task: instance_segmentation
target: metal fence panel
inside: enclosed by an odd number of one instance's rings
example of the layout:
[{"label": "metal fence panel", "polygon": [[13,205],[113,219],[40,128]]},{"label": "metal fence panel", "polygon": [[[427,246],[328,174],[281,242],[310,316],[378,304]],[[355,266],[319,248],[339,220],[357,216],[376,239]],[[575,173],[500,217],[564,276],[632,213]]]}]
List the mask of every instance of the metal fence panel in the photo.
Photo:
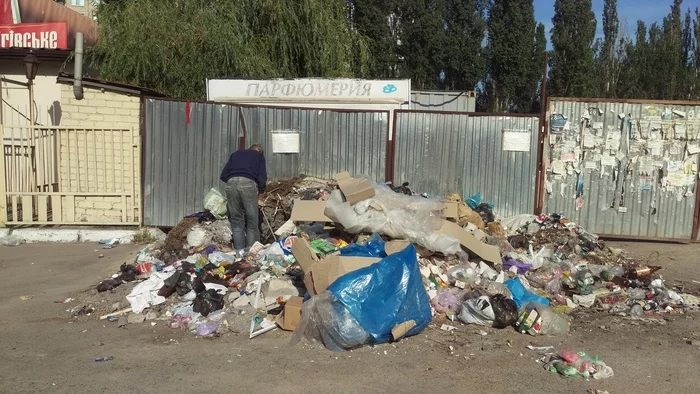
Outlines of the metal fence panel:
[{"label": "metal fence panel", "polygon": [[[389,113],[385,111],[377,112],[351,112],[323,109],[275,108],[267,107],[244,108],[246,127],[246,145],[257,143],[263,145],[266,150],[268,179],[278,179],[301,175],[330,179],[338,172],[348,171],[355,176],[364,176],[380,181],[384,179],[386,159],[386,144]],[[292,130],[300,132],[300,154],[277,154],[272,151],[272,132],[278,130]]]},{"label": "metal fence panel", "polygon": [[203,198],[213,186],[222,190],[219,175],[229,156],[238,146],[238,139],[242,134],[238,117],[238,106],[203,103],[190,103],[152,99],[146,99],[145,137],[144,218],[145,225],[174,226],[187,214],[201,211]]},{"label": "metal fence panel", "polygon": [[476,107],[476,98],[473,92],[465,91],[411,91],[411,98],[410,109],[415,110],[440,111],[469,112],[474,112]]},{"label": "metal fence panel", "polygon": [[[388,111],[374,112],[349,112],[336,110],[238,106],[226,104],[196,103],[148,99],[146,105],[144,204],[144,221],[146,225],[175,226],[184,215],[202,210],[202,199],[213,186],[223,191],[223,186],[218,177],[231,153],[239,147],[239,138],[245,136],[238,112],[242,111],[245,128],[246,145],[261,144],[265,149],[268,179],[272,180],[302,175],[328,179],[340,171],[349,171],[357,176],[363,175],[380,181],[384,179],[389,115]],[[272,132],[277,130],[294,130],[300,132],[300,152],[296,154],[273,153]],[[185,114],[189,107],[189,119]]]},{"label": "metal fence panel", "polygon": [[[674,103],[626,102],[601,102],[593,100],[565,100],[551,99],[550,104],[550,115],[561,114],[568,118],[570,126],[568,131],[552,134],[552,126],[561,127],[550,119],[549,153],[545,157],[545,162],[551,163],[562,158],[562,154],[571,149],[564,146],[564,139],[581,141],[582,127],[601,137],[604,145],[594,149],[583,146],[582,152],[586,152],[580,162],[582,181],[578,182],[580,176],[576,172],[557,175],[552,173],[551,167],[546,175],[550,191],[544,196],[545,212],[560,213],[570,218],[591,232],[612,236],[625,236],[652,239],[691,239],[697,189],[697,154],[694,159],[687,154],[686,143],[693,144],[700,129],[700,105],[682,105]],[[669,163],[690,159],[695,160],[689,175],[693,180],[693,184],[686,187],[663,187],[660,182],[667,172]],[[612,132],[620,132],[621,140],[619,151],[627,153],[631,160],[628,172],[619,168],[627,159],[623,157],[621,162],[616,160],[614,166],[602,165],[596,154],[609,155],[606,143]],[[649,172],[641,164],[646,157],[652,158],[654,152],[645,148],[635,151],[642,144],[648,144],[655,123],[667,133],[660,140],[666,147],[655,161],[661,166]],[[689,130],[694,129],[693,139],[673,134],[676,122]],[[590,129],[580,124],[584,116],[590,117]],[[682,111],[686,117],[679,117],[672,111]],[[626,120],[620,120],[619,114],[626,114]],[[582,198],[577,209],[578,196]],[[619,186],[617,179],[623,179]],[[626,146],[632,149],[628,153]]]},{"label": "metal fence panel", "polygon": [[[394,181],[397,185],[409,181],[410,188],[416,192],[438,197],[458,191],[464,198],[480,192],[483,201],[492,203],[498,214],[506,216],[533,212],[534,207],[535,179],[537,160],[537,136],[539,119],[531,117],[491,116],[474,117],[462,114],[401,111],[397,113],[395,152]],[[530,132],[530,151],[504,151],[503,146],[503,132],[510,129]]]}]

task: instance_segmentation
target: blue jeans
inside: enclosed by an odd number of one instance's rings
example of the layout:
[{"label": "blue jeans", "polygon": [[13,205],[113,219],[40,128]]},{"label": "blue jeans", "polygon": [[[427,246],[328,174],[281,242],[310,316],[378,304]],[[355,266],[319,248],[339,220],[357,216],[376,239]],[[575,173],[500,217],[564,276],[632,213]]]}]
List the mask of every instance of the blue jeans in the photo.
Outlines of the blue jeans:
[{"label": "blue jeans", "polygon": [[227,200],[228,215],[232,230],[232,235],[234,248],[240,250],[251,246],[260,239],[259,219],[257,202],[258,198],[258,190],[256,182],[247,178],[241,177],[234,177],[229,179],[225,188]]}]

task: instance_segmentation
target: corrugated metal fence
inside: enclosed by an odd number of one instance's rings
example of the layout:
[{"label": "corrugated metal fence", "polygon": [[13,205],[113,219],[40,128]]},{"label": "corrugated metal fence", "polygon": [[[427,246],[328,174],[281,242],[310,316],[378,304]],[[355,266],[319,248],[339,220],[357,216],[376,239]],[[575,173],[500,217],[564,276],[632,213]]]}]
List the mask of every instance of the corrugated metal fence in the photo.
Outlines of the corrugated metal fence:
[{"label": "corrugated metal fence", "polygon": [[233,106],[203,103],[190,103],[152,99],[147,99],[145,109],[145,121],[144,190],[144,225],[174,226],[187,214],[201,211],[203,198],[210,188],[220,186],[219,176],[221,169],[232,151],[236,150],[242,133],[239,120],[238,108]]},{"label": "corrugated metal fence", "polygon": [[698,136],[700,129],[700,104],[665,102],[608,102],[551,98],[550,103],[549,137],[545,162],[550,163],[547,175],[549,193],[544,196],[545,212],[562,213],[588,230],[602,235],[656,239],[694,239],[694,219],[696,213],[697,181],[697,156]]},{"label": "corrugated metal fence", "polygon": [[[533,212],[535,193],[535,172],[537,164],[537,135],[540,118],[519,116],[476,116],[469,114],[433,112],[397,111],[396,118],[394,183],[409,182],[411,190],[437,197],[456,192],[466,197],[480,192],[483,200],[493,204],[497,213],[506,216]],[[530,138],[529,151],[505,151],[503,144],[504,129],[527,133]]]},{"label": "corrugated metal fence", "polygon": [[[386,151],[389,111],[353,111],[266,107],[243,107],[246,130],[246,145],[258,143],[266,147],[268,178],[275,179],[304,175],[330,180],[337,172],[348,171],[357,176],[365,176],[371,179],[382,180],[385,174]],[[272,133],[280,130],[298,131],[300,135],[300,154],[276,154],[272,152]]]},{"label": "corrugated metal fence", "polygon": [[[345,171],[383,181],[385,172],[389,113],[385,111],[354,111],[242,106],[208,103],[190,103],[149,98],[146,102],[145,136],[144,219],[145,225],[175,226],[184,215],[202,210],[202,200],[211,187],[224,189],[219,179],[220,172],[231,153],[240,147],[258,143],[265,147],[269,180],[302,175],[328,179],[338,172]],[[276,154],[272,148],[272,133],[281,130],[297,131],[300,136],[299,154]]]}]

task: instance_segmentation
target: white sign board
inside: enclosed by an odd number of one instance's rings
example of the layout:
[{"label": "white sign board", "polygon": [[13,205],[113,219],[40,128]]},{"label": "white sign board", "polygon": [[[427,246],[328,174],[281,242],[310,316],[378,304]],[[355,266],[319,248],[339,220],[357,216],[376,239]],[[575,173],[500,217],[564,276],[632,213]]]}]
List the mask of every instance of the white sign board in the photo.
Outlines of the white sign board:
[{"label": "white sign board", "polygon": [[298,131],[292,130],[276,130],[272,132],[272,147],[273,153],[300,153],[300,135]]},{"label": "white sign board", "polygon": [[373,103],[380,104],[384,103],[401,104],[409,102],[411,93],[410,80],[370,80],[348,79],[305,79],[241,80],[233,79],[223,80],[206,80],[207,88],[207,100],[218,102],[256,103],[275,102],[326,102]]},{"label": "white sign board", "polygon": [[531,132],[527,130],[504,130],[503,135],[503,151],[517,151],[530,152]]}]

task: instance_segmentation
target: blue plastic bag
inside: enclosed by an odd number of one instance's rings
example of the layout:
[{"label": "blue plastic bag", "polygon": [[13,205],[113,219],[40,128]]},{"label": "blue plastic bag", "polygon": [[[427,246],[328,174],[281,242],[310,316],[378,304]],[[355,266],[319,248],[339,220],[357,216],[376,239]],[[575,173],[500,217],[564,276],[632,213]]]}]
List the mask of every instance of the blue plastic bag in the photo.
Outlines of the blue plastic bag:
[{"label": "blue plastic bag", "polygon": [[465,201],[468,206],[473,210],[476,209],[477,206],[481,204],[481,197],[480,193],[476,193],[478,194],[473,195],[470,197]]},{"label": "blue plastic bag", "polygon": [[550,301],[547,299],[539,296],[529,291],[525,288],[520,280],[517,277],[506,281],[503,284],[511,291],[513,300],[514,300],[519,310],[522,305],[526,305],[530,302],[534,302],[539,303],[545,305],[550,305]]},{"label": "blue plastic bag", "polygon": [[385,243],[379,235],[378,233],[374,233],[366,243],[365,245],[351,244],[344,248],[340,249],[341,256],[370,257],[383,258],[387,256],[385,252]]},{"label": "blue plastic bag", "polygon": [[412,320],[417,324],[407,332],[406,336],[418,334],[430,323],[432,317],[429,299],[423,285],[414,246],[409,244],[404,250],[387,257],[372,265],[349,273],[337,279],[328,289],[349,312],[369,336],[367,344],[384,343],[392,340],[391,330],[398,324]]}]

